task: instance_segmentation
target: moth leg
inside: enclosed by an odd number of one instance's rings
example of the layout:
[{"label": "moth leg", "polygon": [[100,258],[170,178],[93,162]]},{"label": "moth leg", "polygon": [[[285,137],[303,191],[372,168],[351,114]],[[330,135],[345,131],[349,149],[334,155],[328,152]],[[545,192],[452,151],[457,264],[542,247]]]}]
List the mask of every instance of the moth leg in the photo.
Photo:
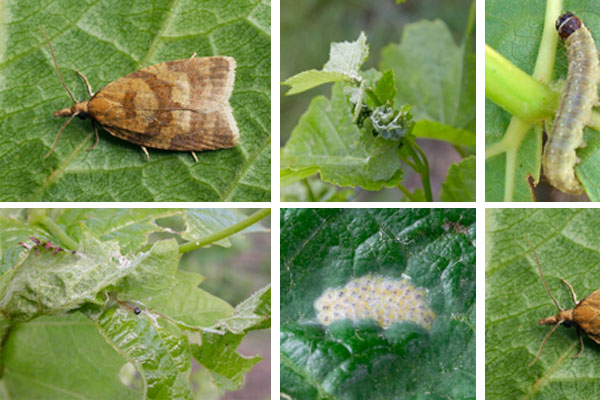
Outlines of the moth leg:
[{"label": "moth leg", "polygon": [[95,134],[95,140],[94,144],[87,149],[88,151],[93,149],[94,148],[95,148],[99,141],[99,136],[97,126],[93,119],[92,120],[92,124]]},{"label": "moth leg", "polygon": [[145,146],[140,146],[143,151],[145,154],[147,161],[151,161],[150,160],[149,154]]},{"label": "moth leg", "polygon": [[575,359],[576,358],[582,353],[584,348],[583,337],[580,330],[578,328],[577,330],[578,336],[580,344],[580,348],[579,352],[572,357],[573,358]]},{"label": "moth leg", "polygon": [[561,278],[561,280],[569,289],[572,295],[573,300],[575,304],[578,304],[577,298],[573,288],[567,281]]},{"label": "moth leg", "polygon": [[540,357],[545,346],[545,344],[547,340],[561,323],[563,321],[558,321],[548,333],[545,337],[540,347],[538,354],[537,354],[535,359],[529,364],[530,367],[534,365]]},{"label": "moth leg", "polygon": [[94,94],[93,94],[91,86],[88,80],[85,75],[83,75],[80,71],[76,70],[76,72],[84,81],[86,85],[88,92],[91,98]]},{"label": "moth leg", "polygon": [[195,58],[197,54],[195,51],[190,58],[191,59]]},{"label": "moth leg", "polygon": [[197,164],[198,160],[198,159],[194,151],[191,151],[191,154]]}]

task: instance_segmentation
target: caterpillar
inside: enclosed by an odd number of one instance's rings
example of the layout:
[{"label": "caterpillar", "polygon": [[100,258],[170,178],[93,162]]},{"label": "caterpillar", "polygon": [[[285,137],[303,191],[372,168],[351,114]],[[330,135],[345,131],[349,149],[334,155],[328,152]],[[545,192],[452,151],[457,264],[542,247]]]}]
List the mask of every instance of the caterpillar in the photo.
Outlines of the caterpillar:
[{"label": "caterpillar", "polygon": [[573,194],[581,194],[585,190],[575,175],[574,167],[580,161],[575,152],[577,148],[584,146],[583,133],[584,126],[591,118],[592,106],[598,103],[597,87],[600,77],[597,50],[590,31],[584,26],[580,19],[570,12],[566,12],[557,19],[556,26],[559,35],[565,42],[568,60],[568,71],[566,84],[564,88],[559,107],[546,143],[543,154],[543,166],[544,172],[550,184],[563,192]]},{"label": "caterpillar", "polygon": [[384,329],[391,327],[393,323],[407,320],[415,323],[429,331],[436,316],[426,301],[426,291],[415,287],[405,275],[400,279],[390,279],[380,276],[374,276],[369,274],[360,278],[351,280],[342,288],[328,289],[316,300],[314,305],[317,315],[317,321],[326,326],[335,321],[346,319],[356,321],[364,319],[373,319]]}]

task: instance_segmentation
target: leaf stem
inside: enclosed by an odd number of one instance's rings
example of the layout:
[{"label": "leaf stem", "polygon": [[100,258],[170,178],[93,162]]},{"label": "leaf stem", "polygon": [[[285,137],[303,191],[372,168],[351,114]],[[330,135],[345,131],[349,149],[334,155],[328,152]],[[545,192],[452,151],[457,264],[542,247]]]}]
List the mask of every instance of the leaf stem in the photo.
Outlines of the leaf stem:
[{"label": "leaf stem", "polygon": [[407,199],[411,201],[415,201],[415,197],[413,195],[404,185],[400,184],[399,183],[396,187],[401,191],[403,192]]},{"label": "leaf stem", "polygon": [[314,202],[318,201],[311,187],[310,183],[308,179],[304,179],[303,178],[302,183],[305,187],[307,191],[307,195],[308,199],[310,202]]},{"label": "leaf stem", "polygon": [[71,238],[63,229],[46,215],[42,215],[37,221],[42,225],[53,235],[59,238],[59,239],[68,249],[73,250],[77,250],[79,246],[76,241]]},{"label": "leaf stem", "polygon": [[406,137],[405,140],[406,148],[410,157],[414,160],[414,164],[407,160],[403,157],[405,162],[415,170],[419,175],[422,182],[426,201],[430,202],[433,201],[429,176],[429,168],[428,161],[426,156],[420,147],[412,138]]},{"label": "leaf stem", "polygon": [[352,123],[356,124],[360,115],[360,113],[362,110],[364,94],[364,82],[361,82],[359,86],[359,97],[356,104],[354,109]]},{"label": "leaf stem", "polygon": [[548,86],[540,82],[520,69],[490,46],[485,45],[485,96],[513,115],[525,121],[538,121],[550,117],[555,111],[558,106],[560,94],[551,90]]},{"label": "leaf stem", "polygon": [[420,174],[423,185],[426,198],[426,201],[431,202],[433,201],[433,199],[430,182],[429,173],[429,168],[428,161],[426,156],[420,147],[413,140],[413,144],[418,152],[421,158],[424,168],[422,173]]},{"label": "leaf stem", "polygon": [[200,248],[232,235],[254,224],[267,216],[271,214],[271,209],[268,208],[262,209],[249,216],[248,218],[222,230],[209,235],[204,238],[194,242],[189,242],[179,246],[179,252],[180,254]]}]

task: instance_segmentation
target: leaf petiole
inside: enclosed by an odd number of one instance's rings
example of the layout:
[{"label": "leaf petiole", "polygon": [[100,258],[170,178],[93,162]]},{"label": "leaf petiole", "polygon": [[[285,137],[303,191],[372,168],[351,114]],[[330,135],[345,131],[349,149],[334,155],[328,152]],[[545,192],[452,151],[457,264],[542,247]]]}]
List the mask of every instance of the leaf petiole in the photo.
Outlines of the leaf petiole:
[{"label": "leaf petiole", "polygon": [[200,248],[230,236],[254,224],[267,216],[271,214],[271,209],[267,208],[258,211],[251,215],[247,218],[231,226],[207,236],[204,238],[194,242],[189,242],[179,246],[179,252],[180,254]]}]

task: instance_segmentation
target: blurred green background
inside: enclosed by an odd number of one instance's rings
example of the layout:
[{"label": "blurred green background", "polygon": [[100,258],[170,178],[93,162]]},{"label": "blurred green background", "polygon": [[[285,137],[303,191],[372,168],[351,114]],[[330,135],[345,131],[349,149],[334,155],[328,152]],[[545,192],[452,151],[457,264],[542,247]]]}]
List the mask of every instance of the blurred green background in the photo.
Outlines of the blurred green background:
[{"label": "blurred green background", "polygon": [[[381,51],[384,46],[392,42],[399,44],[405,24],[423,19],[441,19],[447,24],[458,43],[464,34],[472,0],[409,0],[405,3],[396,4],[395,0],[309,0],[301,1],[283,0],[281,4],[281,73],[280,77],[282,81],[297,73],[310,69],[320,69],[328,61],[330,42],[355,41],[362,29],[367,35],[370,48],[369,58],[362,69],[378,66]],[[289,87],[281,86],[281,119],[280,146],[284,145],[301,116],[307,109],[311,99],[322,94],[329,98],[332,84],[328,84],[294,96],[283,96]],[[432,187],[434,191],[434,197],[439,197],[439,190],[450,163],[459,161],[460,157],[450,145],[439,141],[419,140],[430,161]],[[357,189],[355,200],[366,201],[397,201],[401,192],[396,189],[386,189],[379,192],[368,192]],[[410,189],[421,187],[421,183],[417,176],[407,169],[404,183]]]},{"label": "blurred green background", "polygon": [[[232,248],[213,246],[184,254],[180,264],[180,269],[199,273],[205,277],[205,281],[201,284],[201,288],[227,301],[234,307],[258,290],[271,282],[270,271],[271,249],[270,232],[259,232],[231,238]],[[246,376],[245,383],[239,391],[220,396],[215,386],[211,383],[208,373],[196,364],[192,374],[195,398],[205,400],[225,399],[230,400],[262,400],[270,398],[270,377],[271,371],[270,330],[252,331],[244,339],[238,351],[242,355],[249,356],[258,355],[263,358]],[[265,227],[270,228],[270,216],[258,222]],[[259,210],[240,210],[244,215],[249,215]]]}]

